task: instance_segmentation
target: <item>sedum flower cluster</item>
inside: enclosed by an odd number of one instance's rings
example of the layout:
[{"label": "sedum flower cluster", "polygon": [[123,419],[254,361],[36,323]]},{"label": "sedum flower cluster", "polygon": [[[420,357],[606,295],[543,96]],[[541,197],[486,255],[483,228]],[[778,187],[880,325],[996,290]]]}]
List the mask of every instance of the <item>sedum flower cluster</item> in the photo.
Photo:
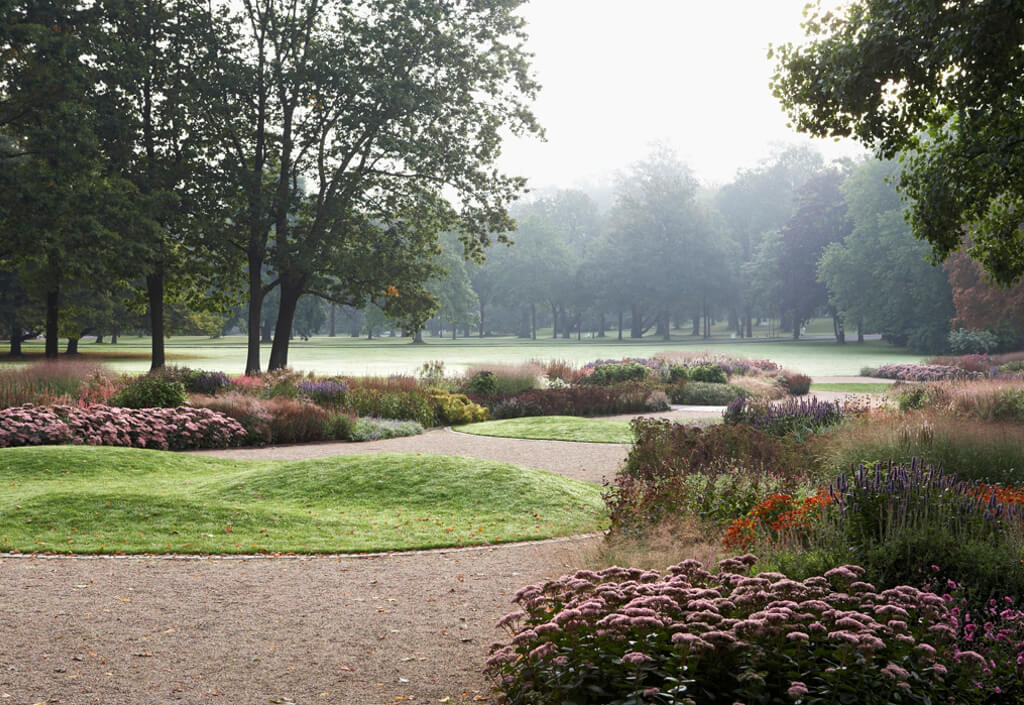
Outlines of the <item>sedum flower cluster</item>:
[{"label": "sedum flower cluster", "polygon": [[757,559],[750,554],[721,562],[715,574],[693,559],[669,568],[667,573],[619,568],[580,572],[542,584],[525,586],[512,599],[522,607],[498,622],[512,635],[509,643],[494,644],[486,667],[510,705],[681,703],[746,703],[823,702],[841,693],[857,693],[860,704],[991,702],[992,687],[974,687],[964,696],[963,683],[982,683],[986,665],[957,646],[958,629],[946,599],[906,585],[881,591],[861,580],[863,569],[849,564],[798,582],[777,573],[748,574]]}]

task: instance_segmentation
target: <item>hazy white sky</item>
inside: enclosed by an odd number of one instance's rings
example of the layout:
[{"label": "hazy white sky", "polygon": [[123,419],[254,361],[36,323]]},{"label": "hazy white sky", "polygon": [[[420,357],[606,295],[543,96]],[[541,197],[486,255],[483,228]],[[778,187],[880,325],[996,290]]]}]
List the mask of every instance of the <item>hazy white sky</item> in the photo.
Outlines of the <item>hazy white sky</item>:
[{"label": "hazy white sky", "polygon": [[[547,140],[508,140],[500,164],[510,173],[528,176],[532,188],[580,186],[595,182],[643,157],[656,140],[672,145],[706,185],[730,181],[740,167],[753,166],[780,145],[813,142],[785,126],[787,119],[767,86],[773,67],[765,57],[769,44],[800,40],[803,0],[530,0],[521,13],[528,23],[536,74],[543,88],[534,110],[547,132]],[[861,154],[862,150],[854,144],[812,140],[827,157]]]}]

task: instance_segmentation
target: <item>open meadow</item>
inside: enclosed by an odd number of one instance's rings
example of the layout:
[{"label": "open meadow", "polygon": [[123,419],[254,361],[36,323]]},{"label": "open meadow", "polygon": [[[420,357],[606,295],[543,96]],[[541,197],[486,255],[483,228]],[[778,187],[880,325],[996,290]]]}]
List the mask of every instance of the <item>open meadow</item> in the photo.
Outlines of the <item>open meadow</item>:
[{"label": "open meadow", "polygon": [[[579,365],[598,359],[645,358],[660,352],[698,352],[703,350],[758,359],[770,359],[785,367],[813,376],[856,376],[864,366],[876,367],[883,364],[920,361],[922,357],[880,341],[839,345],[833,341],[807,340],[795,342],[782,339],[738,341],[726,337],[709,340],[683,338],[669,342],[653,337],[638,341],[607,339],[559,340],[546,339],[524,340],[512,337],[442,339],[427,337],[425,345],[412,345],[408,338],[380,338],[316,337],[309,340],[292,340],[288,361],[291,369],[323,375],[371,376],[415,373],[426,361],[441,360],[450,373],[462,372],[471,365],[520,363],[530,360],[562,360]],[[239,335],[220,338],[176,337],[167,340],[168,364],[223,372],[233,375],[243,374],[245,362],[245,339]],[[82,359],[101,359],[116,370],[141,373],[149,369],[149,338],[124,336],[117,345],[84,343],[80,347]],[[41,352],[41,343],[25,344],[26,353]],[[269,359],[270,345],[264,345],[261,357],[264,367]],[[9,364],[0,355],[0,365]]]}]

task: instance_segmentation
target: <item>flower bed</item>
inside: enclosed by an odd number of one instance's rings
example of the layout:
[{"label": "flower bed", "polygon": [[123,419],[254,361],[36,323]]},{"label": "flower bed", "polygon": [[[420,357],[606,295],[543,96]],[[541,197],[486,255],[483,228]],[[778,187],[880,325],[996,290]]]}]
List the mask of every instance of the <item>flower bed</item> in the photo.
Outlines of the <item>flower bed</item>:
[{"label": "flower bed", "polygon": [[97,404],[82,408],[68,406],[38,407],[28,404],[21,407],[0,410],[0,448],[31,445],[76,444],[118,446],[167,450],[179,450],[228,447],[240,444],[246,433],[244,428],[233,419],[208,409],[181,407],[170,409],[128,409]]},{"label": "flower bed", "polygon": [[880,591],[860,579],[864,570],[847,564],[799,582],[777,573],[748,574],[756,558],[748,555],[720,562],[721,571],[713,574],[693,559],[669,568],[667,575],[635,569],[611,568],[597,572],[585,571],[519,590],[512,599],[522,608],[498,622],[511,633],[511,642],[494,645],[486,668],[509,703],[517,705],[560,705],[565,702],[619,705],[646,703],[827,702],[840,693],[855,694],[857,704],[999,702],[987,700],[1002,684],[978,681],[992,670],[986,655],[957,643],[958,625],[944,597],[907,586]]}]

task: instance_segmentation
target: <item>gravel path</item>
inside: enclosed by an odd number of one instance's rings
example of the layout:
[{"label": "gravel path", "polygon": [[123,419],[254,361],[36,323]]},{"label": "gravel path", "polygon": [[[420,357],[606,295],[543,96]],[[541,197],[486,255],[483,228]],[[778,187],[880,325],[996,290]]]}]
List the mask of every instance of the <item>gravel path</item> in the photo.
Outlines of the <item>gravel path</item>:
[{"label": "gravel path", "polygon": [[76,558],[0,559],[0,704],[147,705],[162,703],[253,705],[270,703],[371,705],[401,702],[424,703],[492,702],[489,684],[481,672],[489,644],[504,637],[493,624],[510,609],[510,594],[526,583],[559,575],[579,564],[586,540],[356,559],[320,558],[229,560],[96,559]]}]

